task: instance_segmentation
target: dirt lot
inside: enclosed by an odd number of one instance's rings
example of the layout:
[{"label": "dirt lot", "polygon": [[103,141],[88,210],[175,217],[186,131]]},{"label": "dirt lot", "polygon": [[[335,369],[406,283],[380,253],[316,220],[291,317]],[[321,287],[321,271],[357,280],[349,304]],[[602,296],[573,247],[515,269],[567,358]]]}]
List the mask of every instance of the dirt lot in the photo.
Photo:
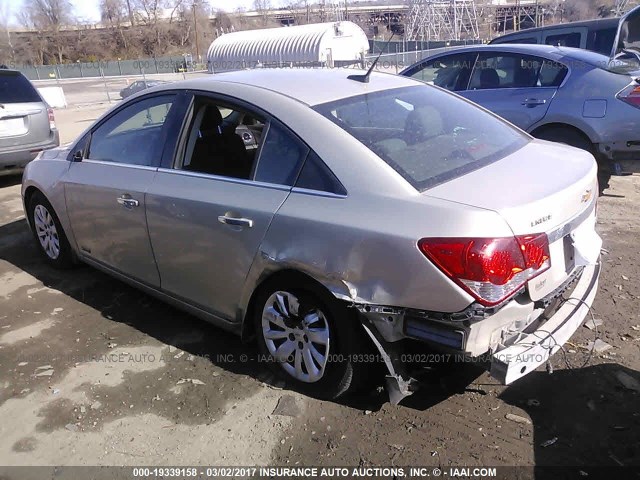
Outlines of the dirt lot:
[{"label": "dirt lot", "polygon": [[[604,322],[597,335],[613,348],[589,357],[587,346],[597,333],[582,327],[568,345],[566,355],[555,355],[552,375],[541,369],[506,389],[474,366],[438,366],[426,376],[427,386],[399,406],[391,406],[378,391],[338,403],[318,401],[284,389],[255,360],[255,347],[85,266],[66,272],[54,271],[43,263],[32,242],[21,208],[19,178],[0,178],[0,465],[339,465],[528,466],[565,465],[640,465],[640,251],[637,244],[640,225],[640,177],[615,177],[599,208],[599,230],[604,239],[604,268],[593,314]],[[64,140],[72,139],[105,107],[57,112]],[[513,421],[505,417],[512,413],[527,420]],[[620,373],[626,374],[627,389],[619,379]]]}]

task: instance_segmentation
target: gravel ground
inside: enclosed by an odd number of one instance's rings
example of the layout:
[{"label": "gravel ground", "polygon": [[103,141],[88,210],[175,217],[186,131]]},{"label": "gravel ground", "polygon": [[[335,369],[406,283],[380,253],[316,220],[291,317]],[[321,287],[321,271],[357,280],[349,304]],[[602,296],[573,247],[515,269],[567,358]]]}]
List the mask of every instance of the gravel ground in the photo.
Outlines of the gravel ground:
[{"label": "gravel ground", "polygon": [[[257,361],[241,359],[255,357],[255,345],[243,345],[240,340],[86,266],[63,272],[52,270],[39,257],[28,232],[19,197],[19,177],[0,177],[0,465],[268,465],[490,465],[494,466],[599,465],[640,465],[640,392],[624,387],[619,374],[633,388],[640,380],[640,254],[637,243],[640,220],[640,177],[614,177],[608,194],[600,199],[598,228],[604,239],[605,255],[600,289],[592,312],[603,322],[596,335],[613,348],[590,356],[587,346],[597,333],[582,327],[572,338],[565,355],[554,356],[552,376],[541,368],[508,388],[497,385],[486,373],[472,366],[442,365],[427,374],[422,390],[399,406],[390,405],[378,391],[336,403],[322,402],[284,389]],[[68,109],[57,112],[64,142],[70,140],[107,107],[97,105],[88,109]]]}]

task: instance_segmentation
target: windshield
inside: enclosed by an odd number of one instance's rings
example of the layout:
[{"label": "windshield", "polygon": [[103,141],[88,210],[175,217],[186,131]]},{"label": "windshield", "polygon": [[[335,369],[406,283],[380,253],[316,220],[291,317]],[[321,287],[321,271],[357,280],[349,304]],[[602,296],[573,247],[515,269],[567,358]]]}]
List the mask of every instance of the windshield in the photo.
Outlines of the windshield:
[{"label": "windshield", "polygon": [[439,89],[425,85],[377,92],[316,106],[315,110],[337,124],[378,155],[417,189],[421,191],[478,169],[502,158],[523,147],[530,140],[521,131],[472,104]]}]

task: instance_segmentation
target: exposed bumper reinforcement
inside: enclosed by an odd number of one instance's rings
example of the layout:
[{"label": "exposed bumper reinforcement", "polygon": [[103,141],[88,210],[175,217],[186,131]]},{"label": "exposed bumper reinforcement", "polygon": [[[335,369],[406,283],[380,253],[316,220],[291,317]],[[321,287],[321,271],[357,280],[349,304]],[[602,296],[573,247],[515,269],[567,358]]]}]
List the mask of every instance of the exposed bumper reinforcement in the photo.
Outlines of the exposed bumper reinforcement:
[{"label": "exposed bumper reinforcement", "polygon": [[525,336],[511,346],[497,350],[491,354],[491,364],[490,371],[492,376],[504,384],[507,385],[523,377],[544,363],[563,346],[583,323],[595,298],[601,268],[599,264],[585,267],[583,273],[574,290],[571,298],[546,322],[533,332]]}]

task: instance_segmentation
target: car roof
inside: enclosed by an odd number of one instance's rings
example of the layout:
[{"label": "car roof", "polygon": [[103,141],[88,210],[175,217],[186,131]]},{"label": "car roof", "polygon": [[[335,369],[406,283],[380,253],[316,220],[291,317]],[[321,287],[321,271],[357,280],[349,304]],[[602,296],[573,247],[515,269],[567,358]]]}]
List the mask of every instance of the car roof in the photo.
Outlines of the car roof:
[{"label": "car roof", "polygon": [[[582,61],[586,63],[597,65],[609,59],[607,56],[596,52],[578,48],[557,46],[542,44],[524,44],[511,43],[507,44],[500,44],[478,45],[464,47],[449,51],[443,54],[432,55],[434,57],[449,54],[471,52],[485,51],[490,52],[496,50],[511,53],[518,53],[542,56],[551,59],[569,58]],[[431,56],[426,56],[425,59],[431,58]]]},{"label": "car roof", "polygon": [[209,90],[217,83],[224,82],[240,84],[272,91],[291,98],[311,106],[317,105],[373,92],[402,87],[424,85],[423,83],[408,78],[395,75],[377,72],[372,72],[369,83],[364,83],[346,78],[351,75],[358,75],[366,72],[362,70],[339,68],[334,69],[294,68],[284,68],[282,69],[256,69],[210,75],[206,77],[188,80],[168,85],[164,89],[171,89],[176,87]]},{"label": "car roof", "polygon": [[593,30],[598,30],[612,28],[617,28],[620,18],[616,17],[617,18],[609,18],[571,22],[540,27],[535,27],[521,30],[517,32],[512,32],[493,39],[492,42],[499,41],[515,37],[525,36],[530,33],[544,32],[563,29],[567,29],[583,27],[587,27]]}]

